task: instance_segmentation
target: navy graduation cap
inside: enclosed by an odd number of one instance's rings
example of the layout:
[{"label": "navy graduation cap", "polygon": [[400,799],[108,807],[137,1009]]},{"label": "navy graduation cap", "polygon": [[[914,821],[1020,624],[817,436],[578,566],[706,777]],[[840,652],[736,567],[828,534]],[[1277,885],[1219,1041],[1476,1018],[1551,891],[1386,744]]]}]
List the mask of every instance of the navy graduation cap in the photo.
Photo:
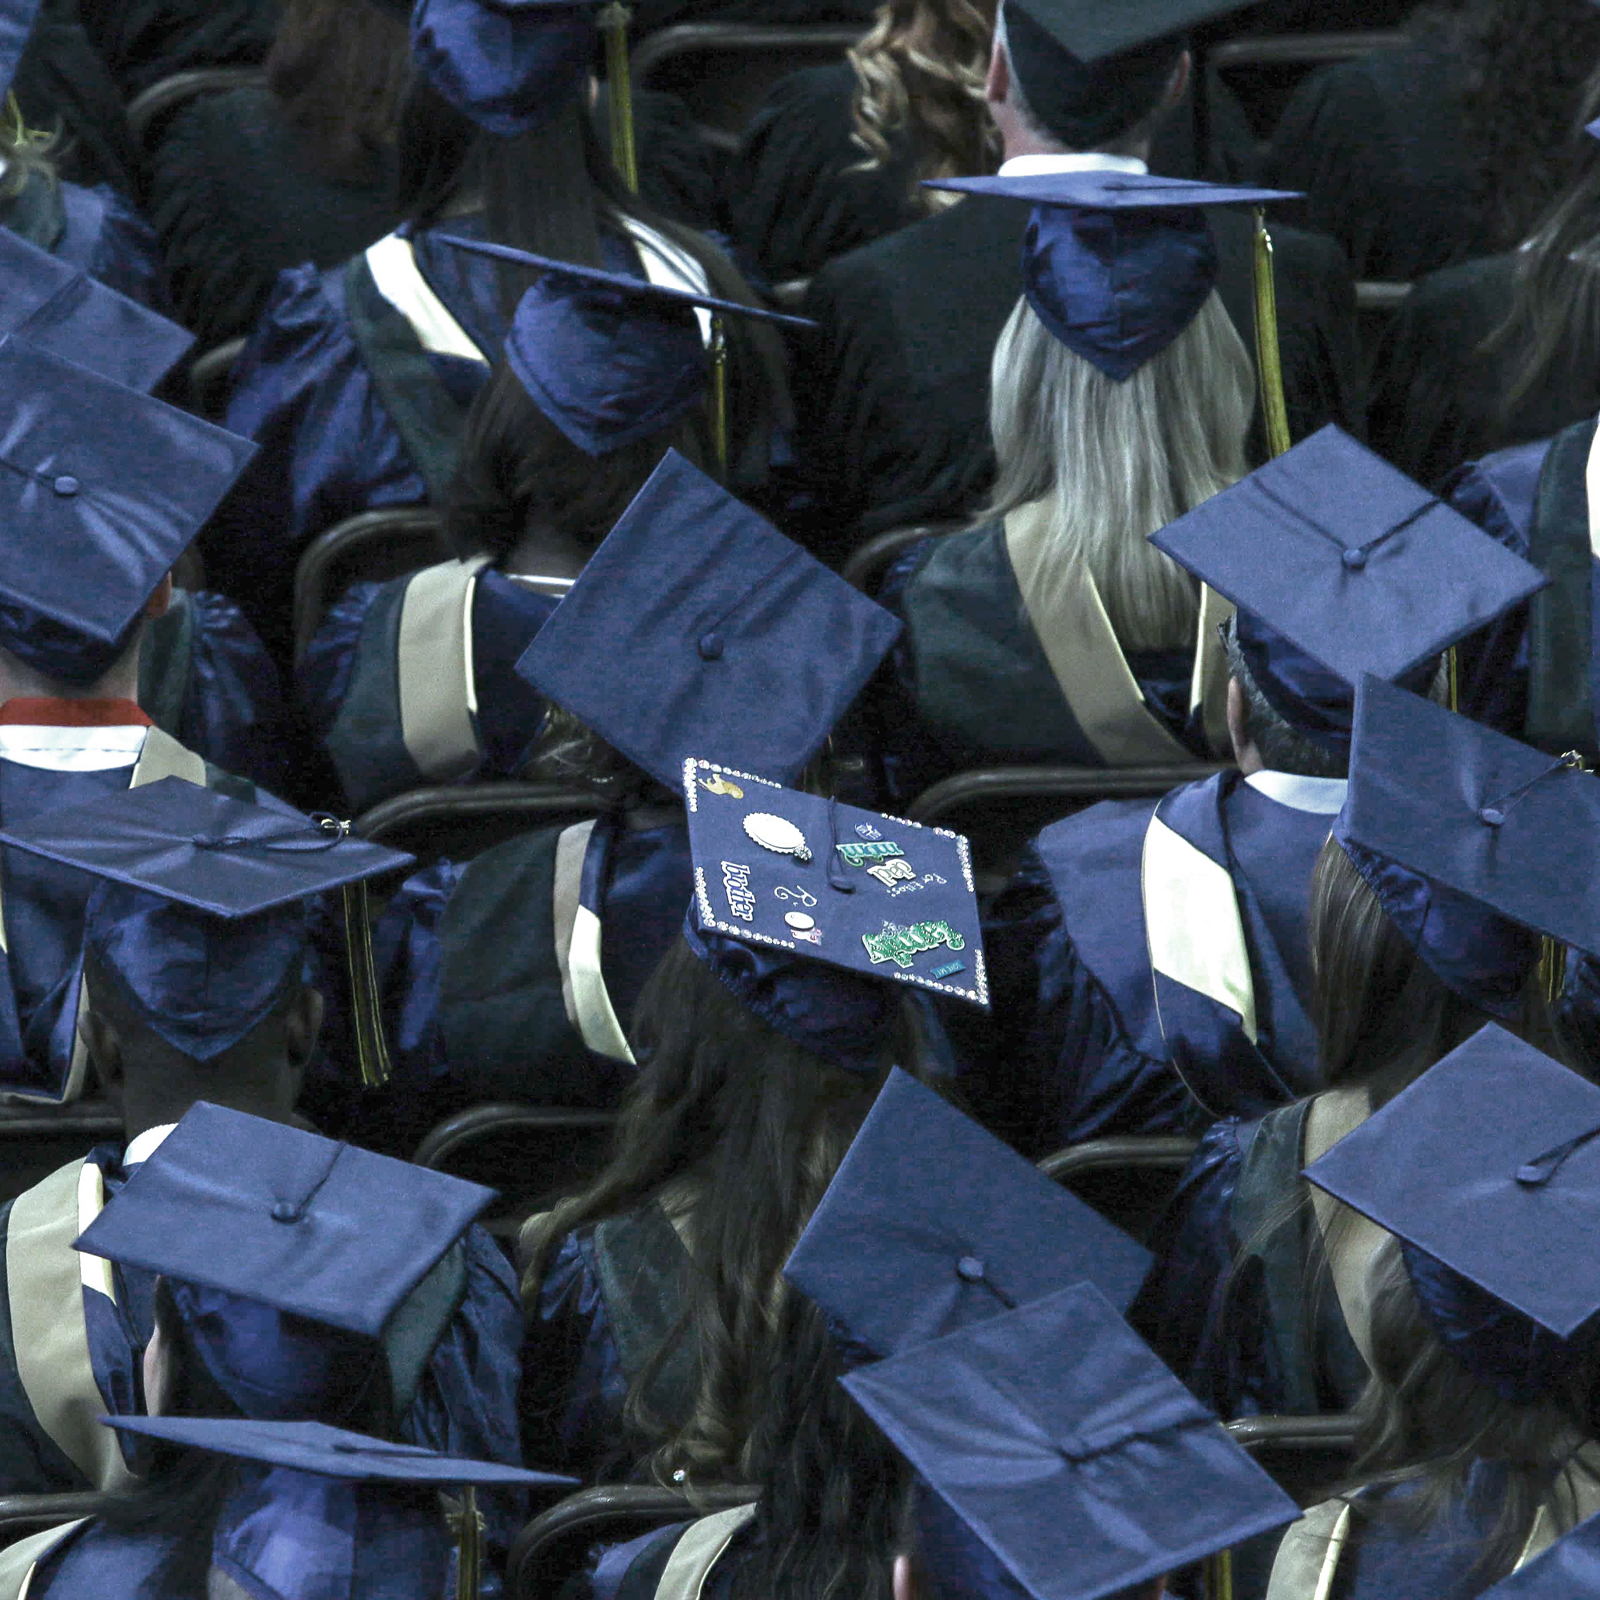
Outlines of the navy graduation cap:
[{"label": "navy graduation cap", "polygon": [[156,1272],[194,1289],[210,1291],[376,1340],[394,1311],[491,1200],[493,1190],[298,1129],[199,1101],[74,1243],[82,1253]]},{"label": "navy graduation cap", "polygon": [[193,335],[161,315],[97,281],[82,270],[31,243],[9,229],[0,226],[0,334],[10,334],[131,389],[149,392],[193,345]]},{"label": "navy graduation cap", "polygon": [[[938,1593],[989,1594],[1010,1590],[1042,1600],[1102,1600],[1295,1520],[1300,1510],[1140,1340],[1093,1284],[1080,1283],[842,1377],[849,1393],[920,1475],[919,1542]],[[984,1555],[997,1562],[1009,1582],[986,1580]]]},{"label": "navy graduation cap", "polygon": [[697,308],[802,328],[816,326],[807,320],[618,273],[578,266],[490,242],[443,235],[439,241],[466,251],[541,269],[543,275],[520,301],[505,346],[506,360],[529,396],[579,450],[597,457],[660,431],[704,401],[712,366],[692,311]]},{"label": "navy graduation cap", "polygon": [[1600,1594],[1600,1516],[1592,1516],[1540,1553],[1537,1557],[1484,1592],[1483,1600],[1567,1600]]},{"label": "navy graduation cap", "polygon": [[1528,1402],[1567,1372],[1600,1332],[1600,1265],[1591,1246],[1600,1216],[1600,1088],[1492,1023],[1479,1030],[1305,1170],[1306,1179],[1399,1237],[1412,1286],[1432,1329],[1458,1361],[1509,1399]]},{"label": "navy graduation cap", "polygon": [[1171,344],[1194,319],[1215,287],[1219,268],[1216,247],[1202,206],[1260,205],[1300,197],[1292,192],[1223,186],[1128,171],[1097,170],[932,180],[925,186],[1025,201],[1034,207],[1022,244],[1023,291],[1035,313],[1056,338],[1116,381],[1124,381]]},{"label": "navy graduation cap", "polygon": [[1118,1307],[1127,1308],[1142,1283],[1151,1259],[1142,1247],[942,1098],[898,1069],[891,1073],[784,1268],[786,1278],[822,1310],[840,1344],[881,1357],[898,1353],[1083,1280],[1094,1284]]},{"label": "navy graduation cap", "polygon": [[253,443],[12,337],[0,338],[0,389],[17,397],[0,450],[0,508],[8,533],[0,548],[0,646],[48,676],[80,688],[94,683],[123,652],[147,600],[255,453]]},{"label": "navy graduation cap", "polygon": [[685,760],[713,752],[725,765],[784,783],[798,778],[900,634],[900,623],[673,451],[669,451],[516,665],[519,674],[667,787],[682,784]]},{"label": "navy graduation cap", "polygon": [[40,6],[40,0],[0,0],[0,100],[8,93],[32,33]]},{"label": "navy graduation cap", "polygon": [[87,901],[83,948],[140,1018],[183,1054],[198,1060],[212,1060],[250,1032],[300,978],[305,953],[307,897],[406,867],[413,858],[353,836],[332,818],[308,818],[282,807],[262,807],[173,777],[61,811],[40,813],[23,826],[0,830],[0,841],[104,879]]},{"label": "navy graduation cap", "polygon": [[1480,1009],[1499,1016],[1515,1015],[1521,991],[1540,956],[1539,936],[1593,954],[1600,951],[1600,782],[1568,756],[1553,758],[1368,674],[1357,687],[1349,790],[1332,833],[1399,929],[1443,982]]},{"label": "navy graduation cap", "polygon": [[1367,672],[1425,693],[1438,655],[1456,642],[1546,585],[1546,576],[1331,424],[1152,535],[1151,543],[1238,607],[1238,642],[1259,688],[1283,718],[1320,745],[1348,751],[1356,685]]}]

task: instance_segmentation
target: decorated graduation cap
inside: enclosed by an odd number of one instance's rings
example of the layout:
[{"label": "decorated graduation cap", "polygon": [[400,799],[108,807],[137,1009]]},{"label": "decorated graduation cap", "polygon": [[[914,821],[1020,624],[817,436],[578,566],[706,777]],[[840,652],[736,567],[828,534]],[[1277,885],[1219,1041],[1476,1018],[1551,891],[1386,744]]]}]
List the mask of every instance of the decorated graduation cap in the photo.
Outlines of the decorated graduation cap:
[{"label": "decorated graduation cap", "polygon": [[680,786],[687,758],[713,753],[727,765],[782,782],[796,779],[874,672],[900,632],[900,621],[845,582],[674,451],[669,451],[516,665],[523,677],[667,787]]},{"label": "decorated graduation cap", "polygon": [[1253,679],[1276,711],[1297,730],[1324,748],[1348,754],[1356,684],[1368,673],[1425,693],[1441,652],[1545,585],[1545,575],[1331,424],[1151,536],[1151,543],[1237,606],[1237,638]]},{"label": "decorated graduation cap", "polygon": [[1357,688],[1349,790],[1332,833],[1392,920],[1442,982],[1479,1009],[1503,1018],[1515,1015],[1521,991],[1541,959],[1540,934],[1557,947],[1600,953],[1600,781],[1567,757],[1551,757],[1370,675]]},{"label": "decorated graduation cap", "polygon": [[99,679],[125,649],[146,602],[256,451],[249,441],[9,335],[0,339],[0,388],[17,398],[0,450],[4,472],[0,506],[8,534],[0,550],[0,646],[47,676],[81,689]]},{"label": "decorated graduation cap", "polygon": [[0,334],[9,334],[133,390],[148,392],[194,344],[193,336],[176,324],[92,278],[86,272],[27,241],[9,229],[0,227]]},{"label": "decorated graduation cap", "polygon": [[906,822],[776,784],[721,763],[690,757],[683,774],[696,892],[683,930],[688,945],[746,1005],[795,1042],[849,1069],[876,1071],[897,1007],[890,990],[897,983],[987,1007],[988,985],[968,840],[947,830]]},{"label": "decorated graduation cap", "polygon": [[579,95],[592,63],[597,30],[605,38],[613,163],[630,191],[638,187],[627,42],[629,9],[611,0],[418,0],[411,19],[411,48],[415,66],[447,102],[491,133],[509,138],[542,125]]},{"label": "decorated graduation cap", "polygon": [[1124,381],[1173,343],[1195,318],[1215,287],[1218,271],[1216,246],[1202,207],[1247,205],[1256,209],[1257,223],[1256,280],[1257,361],[1271,453],[1281,455],[1289,443],[1278,350],[1270,236],[1266,234],[1262,208],[1270,202],[1301,198],[1293,192],[1226,186],[1160,176],[1139,171],[1096,169],[929,181],[926,186],[1019,200],[1034,206],[1022,244],[1022,287],[1030,305],[1053,336],[1116,381]]},{"label": "decorated graduation cap", "polygon": [[1093,1284],[1082,1283],[844,1376],[847,1391],[919,1474],[919,1547],[936,1595],[1020,1593],[1041,1600],[1102,1600],[1295,1520],[1299,1509],[1140,1340]]},{"label": "decorated graduation cap", "polygon": [[408,866],[413,858],[353,836],[335,819],[305,817],[280,806],[264,807],[171,777],[62,811],[40,813],[20,827],[0,829],[0,842],[102,878],[87,904],[83,947],[139,1018],[182,1054],[204,1062],[222,1054],[257,1026],[300,981],[306,945],[306,899]]},{"label": "decorated graduation cap", "polygon": [[[528,395],[578,449],[597,457],[658,432],[704,401],[709,380],[714,443],[721,464],[726,465],[725,339],[721,319],[729,314],[799,328],[815,328],[809,320],[600,269],[579,266],[487,241],[442,235],[441,242],[471,252],[542,270],[543,276],[522,296],[504,347],[507,361]],[[712,313],[712,335],[709,359],[693,310]]]},{"label": "decorated graduation cap", "polygon": [[1591,1246],[1600,1211],[1600,1088],[1498,1027],[1488,1024],[1306,1169],[1306,1179],[1398,1237],[1409,1277],[1430,1326],[1453,1357],[1506,1398],[1523,1403],[1551,1390],[1591,1352],[1600,1329],[1600,1269]]},{"label": "decorated graduation cap", "polygon": [[784,1268],[786,1278],[821,1309],[843,1348],[882,1357],[893,1355],[1081,1281],[1092,1283],[1119,1309],[1132,1303],[1151,1261],[1142,1247],[930,1089],[898,1069],[891,1073]]}]

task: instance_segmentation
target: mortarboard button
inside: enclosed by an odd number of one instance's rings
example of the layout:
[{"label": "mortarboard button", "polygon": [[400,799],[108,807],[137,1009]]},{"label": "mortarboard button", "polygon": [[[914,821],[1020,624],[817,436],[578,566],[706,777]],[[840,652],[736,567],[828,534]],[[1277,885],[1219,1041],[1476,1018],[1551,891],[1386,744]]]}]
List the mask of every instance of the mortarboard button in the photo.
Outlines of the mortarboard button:
[{"label": "mortarboard button", "polygon": [[722,636],[715,632],[709,632],[701,636],[699,643],[699,651],[701,658],[709,662],[720,660],[724,652],[724,645]]},{"label": "mortarboard button", "polygon": [[1505,815],[1503,811],[1495,807],[1485,807],[1479,811],[1480,820],[1487,825],[1493,827],[1500,827],[1505,822]]},{"label": "mortarboard button", "polygon": [[273,1220],[282,1223],[292,1223],[299,1219],[299,1209],[293,1202],[286,1200],[280,1200],[274,1203],[271,1213]]},{"label": "mortarboard button", "polygon": [[1368,560],[1367,551],[1363,548],[1357,547],[1344,550],[1342,558],[1344,567],[1351,571],[1361,571],[1366,568]]},{"label": "mortarboard button", "polygon": [[66,474],[55,477],[53,488],[57,494],[63,496],[71,496],[77,494],[79,490],[79,480],[74,476]]},{"label": "mortarboard button", "polygon": [[979,1257],[969,1255],[961,1258],[957,1264],[958,1275],[965,1281],[974,1283],[983,1281],[985,1274],[984,1263]]}]

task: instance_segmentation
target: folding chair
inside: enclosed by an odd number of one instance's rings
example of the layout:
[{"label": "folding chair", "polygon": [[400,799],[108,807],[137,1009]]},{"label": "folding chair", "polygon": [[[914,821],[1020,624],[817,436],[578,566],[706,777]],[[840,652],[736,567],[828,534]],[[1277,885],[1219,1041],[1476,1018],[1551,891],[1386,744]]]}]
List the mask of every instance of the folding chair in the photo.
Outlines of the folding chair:
[{"label": "folding chair", "polygon": [[884,574],[899,556],[919,541],[957,530],[965,525],[957,521],[889,530],[870,539],[856,549],[841,568],[841,575],[861,592],[870,596],[875,593]]},{"label": "folding chair", "polygon": [[61,1105],[20,1101],[0,1103],[0,1205],[13,1198],[69,1162],[83,1156],[98,1143],[123,1139],[123,1125],[120,1116],[103,1100],[81,1100]]},{"label": "folding chair", "polygon": [[686,102],[701,137],[721,151],[736,150],[742,130],[779,79],[803,67],[837,61],[863,36],[865,29],[848,25],[777,25],[730,23],[693,23],[667,28],[646,37],[631,53],[630,62],[634,85],[675,93]]},{"label": "folding chair", "polygon": [[1088,1141],[1064,1148],[1038,1162],[1039,1169],[1141,1242],[1148,1240],[1155,1225],[1169,1203],[1199,1141],[1195,1138],[1175,1136],[1121,1136]]},{"label": "folding chair", "polygon": [[592,792],[555,785],[506,781],[418,788],[379,803],[353,820],[352,829],[361,837],[412,853],[425,863],[447,855],[453,860],[468,860],[489,847],[537,828],[564,827],[594,818],[608,808]]},{"label": "folding chair", "polygon": [[27,1535],[82,1518],[97,1515],[113,1497],[102,1491],[76,1491],[51,1494],[31,1494],[0,1497],[0,1546],[8,1545]]},{"label": "folding chair", "polygon": [[1248,110],[1255,134],[1267,142],[1290,97],[1303,79],[1318,67],[1359,58],[1379,51],[1403,48],[1411,42],[1405,31],[1367,29],[1334,32],[1287,34],[1236,39],[1208,48],[1204,65],[1208,84],[1214,79],[1226,84]]},{"label": "folding chair", "polygon": [[1323,1499],[1351,1475],[1355,1456],[1356,1420],[1350,1412],[1301,1416],[1261,1415],[1240,1418],[1226,1423],[1228,1431],[1299,1505],[1309,1506]]},{"label": "folding chair", "polygon": [[550,1600],[568,1579],[582,1570],[594,1544],[620,1542],[682,1522],[754,1502],[760,1493],[755,1486],[708,1486],[692,1492],[649,1485],[620,1485],[585,1489],[565,1498],[525,1525],[511,1546],[505,1582],[513,1600]]},{"label": "folding chair", "polygon": [[195,413],[209,420],[220,422],[225,417],[234,368],[246,342],[244,335],[220,343],[205,351],[191,362],[187,375],[189,406]]},{"label": "folding chair", "polygon": [[316,632],[330,603],[356,581],[386,581],[448,558],[451,553],[444,541],[441,514],[427,506],[374,509],[349,518],[315,538],[300,556],[295,573],[293,613],[295,659],[298,663]]},{"label": "folding chair", "polygon": [[256,67],[214,67],[179,72],[159,81],[142,91],[126,108],[126,120],[134,142],[147,161],[168,118],[184,105],[203,95],[221,93],[243,87],[266,87],[265,71]]}]

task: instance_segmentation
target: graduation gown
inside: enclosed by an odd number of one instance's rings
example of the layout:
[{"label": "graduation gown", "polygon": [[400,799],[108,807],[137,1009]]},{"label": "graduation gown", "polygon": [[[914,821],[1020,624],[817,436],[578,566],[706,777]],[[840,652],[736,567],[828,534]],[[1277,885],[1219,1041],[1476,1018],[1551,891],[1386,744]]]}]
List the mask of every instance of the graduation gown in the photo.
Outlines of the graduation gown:
[{"label": "graduation gown", "polygon": [[[124,1488],[133,1482],[118,1434],[97,1422],[101,1414],[132,1415],[143,1411],[141,1359],[153,1326],[153,1274],[82,1255],[70,1246],[135,1170],[120,1146],[104,1145],[55,1172],[0,1211],[0,1494]],[[393,1315],[384,1335],[404,1441],[450,1454],[520,1464],[515,1422],[522,1317],[515,1279],[498,1245],[475,1226],[449,1251]],[[492,1495],[495,1538],[503,1543],[515,1529],[516,1497]],[[160,1143],[153,1130],[127,1150],[141,1161]]]},{"label": "graduation gown", "polygon": [[[465,865],[442,861],[407,880],[374,927],[374,954],[394,1071],[385,1088],[361,1092],[348,1035],[348,1019],[335,1010],[324,1024],[325,1048],[301,1101],[322,1127],[379,1149],[403,1155],[440,1119],[477,1102],[516,1101],[535,1106],[614,1107],[635,1072],[626,1034],[639,993],[679,931],[694,881],[682,813],[640,810],[561,828],[540,829],[488,849]],[[319,961],[342,963],[342,930],[327,926],[319,935]]]},{"label": "graduation gown", "polygon": [[750,1504],[647,1533],[625,1543],[602,1548],[570,1600],[723,1600],[731,1591],[735,1576],[757,1536],[757,1506]]},{"label": "graduation gown", "polygon": [[390,149],[369,181],[340,181],[320,175],[313,166],[306,136],[284,122],[273,97],[263,88],[246,87],[197,98],[169,119],[151,156],[146,207],[157,234],[177,313],[205,347],[248,332],[263,313],[279,274],[303,263],[330,269],[398,226],[398,154]]},{"label": "graduation gown", "polygon": [[546,710],[546,701],[513,670],[522,653],[560,601],[492,568],[482,556],[471,561],[449,561],[383,584],[357,584],[330,611],[299,667],[301,695],[331,757],[352,814],[364,811],[385,798],[422,785],[519,777]]},{"label": "graduation gown", "polygon": [[1025,595],[1042,554],[1032,507],[1022,507],[1000,522],[918,543],[886,576],[877,598],[906,622],[892,658],[894,687],[862,703],[883,761],[888,804],[904,805],[937,780],[971,767],[1039,762],[1097,767],[1181,763],[1226,747],[1226,667],[1215,629],[1230,607],[1208,591],[1194,649],[1124,654],[1087,570],[1073,584],[1051,577],[1052,610],[1035,616]]},{"label": "graduation gown", "polygon": [[280,5],[277,0],[75,0],[84,28],[129,103],[143,90],[176,73],[214,67],[256,65],[265,59],[276,34]]},{"label": "graduation gown", "polygon": [[1019,872],[983,918],[993,1004],[988,1017],[946,1015],[965,1094],[978,1119],[1034,1160],[1071,1143],[1104,1136],[1189,1132],[1220,1116],[1258,1115],[1317,1087],[1305,932],[1310,875],[1342,796],[1343,783],[1266,773],[1253,785],[1230,771],[1172,791],[1159,801],[1105,802],[1046,828],[1028,849]]},{"label": "graduation gown", "polygon": [[[624,1451],[623,1407],[632,1384],[646,1368],[680,1319],[689,1260],[684,1241],[658,1201],[636,1211],[581,1228],[562,1239],[547,1267],[528,1319],[522,1359],[523,1383],[519,1407],[524,1457],[591,1480],[624,1477],[633,1464]],[[646,1390],[651,1411],[668,1425],[687,1420],[699,1377],[691,1335],[680,1341]]]},{"label": "graduation gown", "polygon": [[[830,564],[839,565],[865,538],[888,529],[966,517],[980,504],[995,470],[988,426],[989,376],[994,345],[1021,292],[1020,251],[1029,208],[995,197],[970,196],[957,206],[903,228],[827,264],[810,283],[801,311],[821,327],[793,340],[792,387],[797,418],[791,502],[785,528]],[[1292,435],[1299,440],[1331,420],[1362,437],[1365,405],[1352,284],[1340,252],[1330,241],[1275,225],[1273,232],[1283,369]],[[1244,216],[1215,211],[1210,218],[1220,257],[1219,292],[1248,349],[1253,349],[1253,224]]]}]

